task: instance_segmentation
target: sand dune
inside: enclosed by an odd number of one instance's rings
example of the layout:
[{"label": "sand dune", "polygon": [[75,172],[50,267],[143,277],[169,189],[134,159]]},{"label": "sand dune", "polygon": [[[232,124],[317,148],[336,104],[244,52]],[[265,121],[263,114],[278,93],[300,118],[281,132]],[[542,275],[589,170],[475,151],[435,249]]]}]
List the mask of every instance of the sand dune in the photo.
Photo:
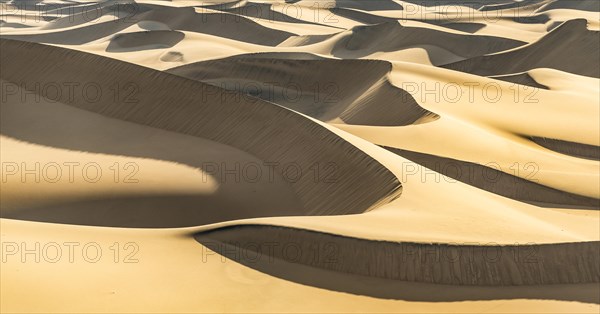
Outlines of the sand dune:
[{"label": "sand dune", "polygon": [[118,52],[151,49],[170,48],[185,38],[185,34],[177,31],[162,31],[153,31],[139,32],[120,34],[114,36],[107,48],[107,52]]},{"label": "sand dune", "polygon": [[521,48],[515,49],[507,52],[478,57],[445,65],[446,68],[487,76],[521,72],[537,68],[552,68],[576,74],[600,78],[600,65],[597,57],[600,47],[598,32],[586,29],[587,20],[582,20],[567,21],[536,42]]},{"label": "sand dune", "polygon": [[[1,39],[2,58],[8,66],[3,67],[2,79],[19,85],[23,82],[58,82],[62,76],[80,82],[93,82],[101,86],[108,86],[113,82],[133,83],[141,90],[149,91],[170,90],[169,94],[139,94],[137,103],[124,100],[105,98],[93,103],[87,102],[81,94],[68,103],[82,109],[140,124],[175,132],[202,137],[247,151],[269,162],[298,165],[299,169],[308,169],[314,164],[335,163],[339,172],[334,185],[323,180],[316,180],[306,171],[290,183],[302,200],[307,213],[334,214],[361,212],[399,194],[400,182],[382,166],[362,152],[329,132],[317,123],[313,123],[292,112],[272,104],[234,94],[227,96],[217,87],[113,60],[53,47]],[[21,71],[21,67],[11,67],[8,61],[17,58],[30,61],[30,55],[36,55],[36,51],[45,57],[35,59],[45,71],[40,73],[34,65],[27,71]],[[344,177],[358,175],[366,187],[353,191],[342,189]],[[278,136],[289,138],[289,134],[298,134],[291,147],[273,146],[269,149],[269,143]],[[279,117],[269,130],[260,123],[252,120],[270,115]],[[287,123],[286,119],[302,121],[311,125],[309,133],[297,131],[292,128],[298,123]],[[73,66],[70,70],[56,61],[68,59]],[[329,145],[316,145],[311,142],[317,139],[326,140]],[[375,183],[383,184],[380,189],[374,190],[365,188]],[[155,80],[142,80],[147,71]],[[315,154],[299,154],[309,149],[316,149]],[[356,181],[347,179],[346,184],[356,187]],[[202,107],[202,103],[211,104],[219,103],[220,107],[210,106]],[[324,202],[318,199],[319,193],[330,201]],[[216,119],[220,111],[223,115],[224,121]],[[235,124],[236,128],[229,128],[225,122]],[[116,79],[114,71],[121,73],[122,77]],[[374,170],[363,173],[358,171],[365,168]],[[253,132],[242,131],[246,128],[258,130]],[[353,162],[342,162],[334,156],[347,160]],[[173,116],[174,102],[178,110]],[[298,150],[298,154],[292,154],[289,150]],[[379,176],[387,176],[389,180],[382,180]],[[188,90],[193,94],[186,94],[181,90]],[[337,200],[333,195],[341,192]],[[261,133],[269,139],[261,139]],[[368,182],[369,177],[373,178],[373,182]],[[351,152],[357,153],[352,158]]]},{"label": "sand dune", "polygon": [[393,152],[401,156],[411,160],[423,166],[441,173],[449,177],[490,192],[514,199],[542,206],[552,206],[579,207],[595,209],[599,209],[600,205],[597,198],[586,197],[545,186],[511,174],[502,172],[491,166],[487,166],[469,162],[427,154],[393,148],[388,148]]},{"label": "sand dune", "polygon": [[[121,13],[121,17],[116,19],[113,18],[103,23],[91,22],[80,24],[68,17],[67,25],[55,25],[49,22],[50,28],[42,33],[15,35],[7,34],[2,37],[13,39],[57,44],[74,45],[88,43],[124,29],[134,24],[146,21],[162,24],[172,29],[202,33],[263,45],[277,45],[294,34],[264,27],[244,17],[216,12],[208,9],[199,9],[200,13],[194,7],[167,7],[150,4],[137,4],[131,13]],[[71,27],[67,30],[60,30],[65,26]],[[73,30],[71,26],[81,26]],[[110,6],[107,15],[111,15]],[[105,8],[101,8],[102,14]]]},{"label": "sand dune", "polygon": [[586,158],[596,160],[600,160],[600,146],[582,144],[574,142],[563,141],[554,139],[541,138],[533,137],[532,140],[538,144],[549,149],[565,154],[582,158]]},{"label": "sand dune", "polygon": [[241,0],[189,1],[136,0],[80,1],[14,0],[0,3],[0,218],[2,253],[0,272],[0,312],[23,313],[599,313],[600,307],[600,140],[599,1],[534,0],[444,1],[416,0]]},{"label": "sand dune", "polygon": [[600,4],[596,1],[587,0],[579,1],[574,1],[557,0],[549,2],[536,11],[541,12],[556,9],[565,9],[578,10],[585,11],[596,12],[600,11]]},{"label": "sand dune", "polygon": [[[435,115],[420,107],[413,97],[405,91],[394,86],[385,78],[391,70],[391,65],[385,61],[349,60],[301,60],[289,59],[289,55],[283,55],[284,59],[278,59],[276,55],[262,56],[248,55],[190,64],[168,70],[168,72],[228,89],[240,91],[284,106],[323,121],[340,120],[349,124],[376,125],[407,125],[428,117],[435,119]],[[364,75],[356,78],[351,74],[358,70]]]},{"label": "sand dune", "polygon": [[[592,259],[581,259],[576,255],[581,254],[597,257],[600,247],[598,242],[588,242],[530,246],[472,246],[440,245],[416,243],[396,243],[380,241],[369,241],[316,232],[288,228],[245,225],[213,230],[209,232],[197,234],[196,239],[208,247],[242,264],[252,264],[257,262],[255,257],[268,250],[269,243],[277,243],[280,247],[271,247],[270,258],[319,268],[323,268],[337,272],[373,277],[399,280],[407,282],[420,282],[455,285],[526,285],[598,282],[600,275],[599,261]],[[535,252],[535,261],[525,262],[514,257],[521,250]],[[219,246],[213,241],[254,251],[255,255],[245,254]],[[299,246],[298,251],[313,253],[293,256],[283,249],[292,245]],[[313,252],[309,249],[323,243],[330,244],[322,251]],[[569,271],[565,271],[564,264],[572,265]],[[487,255],[489,251],[493,251],[494,255]]]},{"label": "sand dune", "polygon": [[509,74],[505,75],[491,76],[493,78],[500,80],[514,83],[518,84],[532,87],[540,89],[548,89],[548,87],[539,83],[533,79],[528,73],[524,72],[523,73]]},{"label": "sand dune", "polygon": [[[524,44],[523,42],[502,38],[496,38],[488,36],[460,35],[425,29],[412,29],[401,26],[398,22],[391,22],[373,25],[356,27],[342,39],[335,44],[332,54],[337,57],[346,58],[353,58],[364,57],[379,51],[388,52],[413,47],[434,46],[464,58],[468,58],[510,49]],[[443,64],[444,57],[430,54],[430,58],[434,64]],[[452,42],[451,47],[443,44],[447,42]]]}]

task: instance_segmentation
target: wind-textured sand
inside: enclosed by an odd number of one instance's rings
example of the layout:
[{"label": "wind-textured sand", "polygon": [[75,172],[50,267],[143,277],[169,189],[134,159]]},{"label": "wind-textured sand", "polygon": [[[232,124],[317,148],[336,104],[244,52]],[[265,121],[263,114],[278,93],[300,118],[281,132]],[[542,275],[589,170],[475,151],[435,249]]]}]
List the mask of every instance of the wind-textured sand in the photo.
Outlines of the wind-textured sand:
[{"label": "wind-textured sand", "polygon": [[469,1],[389,0],[157,1],[153,0],[67,1],[10,0],[0,3],[0,229],[2,248],[0,275],[0,311],[8,313],[223,313],[599,313],[600,299],[600,2],[596,0],[503,0]]}]

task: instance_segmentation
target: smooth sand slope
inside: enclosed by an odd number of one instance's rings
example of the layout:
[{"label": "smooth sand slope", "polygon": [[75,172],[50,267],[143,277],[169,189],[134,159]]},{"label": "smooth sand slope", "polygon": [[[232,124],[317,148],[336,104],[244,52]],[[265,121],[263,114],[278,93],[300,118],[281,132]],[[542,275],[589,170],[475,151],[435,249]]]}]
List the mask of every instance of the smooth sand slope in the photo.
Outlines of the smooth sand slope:
[{"label": "smooth sand slope", "polygon": [[0,4],[0,160],[0,222],[2,241],[0,311],[31,313],[135,312],[342,313],[513,313],[597,313],[600,309],[600,87],[597,1],[532,0],[498,0],[475,3],[418,0],[254,1],[126,1],[90,2],[10,2]]}]

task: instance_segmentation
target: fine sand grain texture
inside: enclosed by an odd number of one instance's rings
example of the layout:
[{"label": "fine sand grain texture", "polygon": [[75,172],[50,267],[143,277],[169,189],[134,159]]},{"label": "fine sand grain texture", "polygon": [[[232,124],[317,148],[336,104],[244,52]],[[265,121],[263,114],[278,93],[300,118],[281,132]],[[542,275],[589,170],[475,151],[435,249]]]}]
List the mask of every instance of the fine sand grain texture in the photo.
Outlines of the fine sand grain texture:
[{"label": "fine sand grain texture", "polygon": [[444,0],[230,0],[198,1],[121,0],[87,1],[10,0],[0,3],[0,313],[600,313],[600,7],[598,0]]}]

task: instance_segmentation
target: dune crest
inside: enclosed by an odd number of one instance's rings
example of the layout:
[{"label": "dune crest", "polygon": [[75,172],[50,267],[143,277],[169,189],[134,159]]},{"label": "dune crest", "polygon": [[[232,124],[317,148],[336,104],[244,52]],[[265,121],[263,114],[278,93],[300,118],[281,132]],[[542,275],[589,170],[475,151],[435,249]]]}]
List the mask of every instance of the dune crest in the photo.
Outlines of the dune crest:
[{"label": "dune crest", "polygon": [[[111,59],[44,45],[0,39],[3,65],[2,79],[20,85],[29,82],[60,82],[61,77],[80,82],[90,82],[107,87],[115,82],[135,84],[140,91],[156,91],[155,95],[140,93],[136,102],[129,102],[125,99],[105,98],[90,104],[80,93],[67,103],[78,108],[127,121],[162,129],[205,138],[244,150],[269,162],[295,165],[304,172],[292,184],[302,201],[306,214],[327,214],[358,213],[398,196],[401,186],[398,179],[376,161],[318,124],[279,106],[235,93],[225,93],[221,88]],[[307,171],[313,164],[324,165],[328,163],[336,166],[335,185],[320,178],[315,178]],[[10,66],[16,58],[30,59],[28,70]],[[268,145],[277,137],[289,143],[290,147]],[[365,189],[358,188],[350,176],[360,176]],[[261,119],[273,119],[270,128],[264,128]],[[72,68],[65,67],[58,60],[68,60]],[[383,184],[380,189],[371,189],[374,183]],[[316,140],[330,143],[326,145],[314,145]],[[381,176],[388,176],[387,180],[374,179]],[[304,132],[296,128],[304,124]],[[329,201],[320,200],[319,193]],[[30,57],[38,54],[45,56],[36,58]],[[361,169],[372,169],[363,174]],[[116,79],[115,71],[122,76]],[[34,62],[39,62],[39,67],[33,66]],[[298,122],[286,123],[287,119]],[[293,133],[295,140],[289,140]],[[339,200],[333,196],[339,193]],[[153,79],[141,79],[146,76]],[[171,91],[165,94],[161,90]],[[315,152],[307,154],[306,150]]]},{"label": "dune crest", "polygon": [[1,232],[0,313],[596,313],[600,312],[600,2],[596,0],[324,0],[174,0],[8,0],[0,3],[0,228]]}]

